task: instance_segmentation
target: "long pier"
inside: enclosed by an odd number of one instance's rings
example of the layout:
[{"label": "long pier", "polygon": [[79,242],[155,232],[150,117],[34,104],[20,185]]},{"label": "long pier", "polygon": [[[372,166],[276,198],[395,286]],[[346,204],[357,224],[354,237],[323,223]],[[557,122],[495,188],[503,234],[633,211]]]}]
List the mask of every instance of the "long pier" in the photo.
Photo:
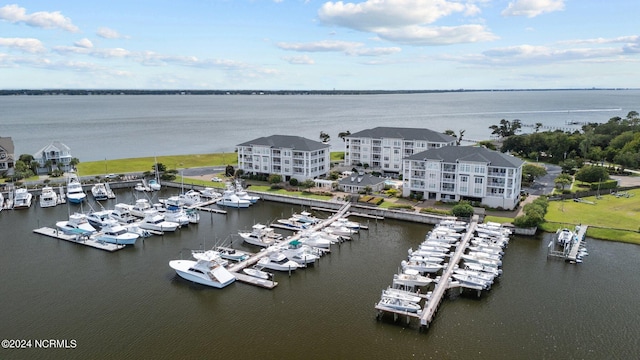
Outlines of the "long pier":
[{"label": "long pier", "polygon": [[572,242],[571,247],[568,254],[565,258],[569,261],[576,261],[578,252],[584,240],[585,236],[588,226],[586,225],[580,225],[574,242]]},{"label": "long pier", "polygon": [[461,240],[454,253],[431,294],[430,298],[426,302],[424,307],[420,315],[420,325],[423,327],[428,327],[436,313],[444,295],[446,290],[451,287],[451,277],[455,268],[460,261],[461,257],[468,245],[470,240],[473,236],[478,222],[478,216],[474,215],[468,226],[465,234]]},{"label": "long pier", "polygon": [[33,232],[42,235],[83,245],[88,246],[99,249],[112,252],[119,250],[125,247],[127,245],[108,243],[94,240],[93,238],[85,236],[65,234],[65,233],[57,229],[46,227],[41,227],[43,228],[34,229]]}]

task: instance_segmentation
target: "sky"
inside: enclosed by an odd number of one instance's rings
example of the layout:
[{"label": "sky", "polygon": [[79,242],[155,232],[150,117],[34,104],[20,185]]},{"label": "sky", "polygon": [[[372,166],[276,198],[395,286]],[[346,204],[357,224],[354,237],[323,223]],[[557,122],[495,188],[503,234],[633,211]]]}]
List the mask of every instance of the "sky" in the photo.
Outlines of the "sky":
[{"label": "sky", "polygon": [[640,27],[637,18],[640,13],[640,0],[380,0],[354,1],[276,0],[166,0],[52,1],[0,2],[0,89],[113,89],[320,90],[411,90],[605,88],[638,88],[640,83]]}]

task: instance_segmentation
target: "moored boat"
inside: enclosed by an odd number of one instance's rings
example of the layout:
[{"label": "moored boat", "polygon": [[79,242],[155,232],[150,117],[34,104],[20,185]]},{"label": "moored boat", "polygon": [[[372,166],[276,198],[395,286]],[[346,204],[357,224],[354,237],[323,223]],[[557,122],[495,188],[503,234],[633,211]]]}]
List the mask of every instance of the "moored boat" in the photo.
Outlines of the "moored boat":
[{"label": "moored boat", "polygon": [[76,176],[70,176],[68,180],[67,187],[67,196],[66,194],[67,199],[70,203],[79,204],[85,200],[86,196],[83,189],[81,184]]},{"label": "moored boat", "polygon": [[13,209],[21,209],[30,208],[32,201],[33,195],[25,188],[16,188],[15,191],[15,195],[13,203]]},{"label": "moored boat", "polygon": [[176,271],[179,276],[187,280],[204,285],[219,288],[225,287],[232,283],[236,280],[235,276],[224,267],[219,257],[208,259],[200,259],[196,261],[190,260],[173,260],[169,262],[169,266]]},{"label": "moored boat", "polygon": [[51,186],[44,186],[42,189],[39,199],[39,205],[43,208],[52,207],[56,206],[59,202],[58,201],[58,195],[53,189]]},{"label": "moored boat", "polygon": [[61,230],[66,234],[81,235],[89,235],[95,233],[96,229],[89,223],[85,214],[75,213],[70,215],[68,220],[56,222],[56,227]]},{"label": "moored boat", "polygon": [[130,231],[124,226],[117,223],[106,224],[95,236],[95,240],[109,243],[125,245],[134,245],[136,241],[139,237],[139,234]]}]

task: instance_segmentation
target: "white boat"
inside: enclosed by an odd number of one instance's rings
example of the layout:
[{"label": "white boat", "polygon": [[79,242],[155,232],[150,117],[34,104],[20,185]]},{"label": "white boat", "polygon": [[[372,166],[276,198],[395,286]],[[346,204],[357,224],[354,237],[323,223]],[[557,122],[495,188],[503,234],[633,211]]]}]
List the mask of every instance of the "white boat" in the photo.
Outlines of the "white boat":
[{"label": "white boat", "polygon": [[135,223],[124,223],[123,226],[130,232],[136,234],[140,237],[147,238],[145,237],[150,237],[152,234],[149,230],[143,229],[139,227],[138,223],[133,222]]},{"label": "white boat", "polygon": [[221,200],[216,203],[219,205],[228,207],[243,208],[248,208],[252,203],[248,200],[244,200],[239,198],[235,193],[234,189],[228,189],[223,192]]},{"label": "white boat", "polygon": [[330,224],[330,226],[335,227],[345,227],[354,230],[359,230],[361,227],[360,223],[348,220],[347,218],[338,218]]},{"label": "white boat", "polygon": [[13,203],[13,208],[15,209],[19,209],[30,208],[32,201],[33,195],[25,188],[18,188],[16,189],[15,190],[15,195]]},{"label": "white boat", "polygon": [[444,268],[444,264],[437,262],[429,262],[410,260],[409,261],[403,260],[401,263],[403,270],[410,269],[416,270],[421,273],[434,273]]},{"label": "white boat", "polygon": [[420,311],[421,309],[420,305],[415,303],[403,300],[396,298],[386,297],[382,297],[377,306],[384,307],[395,310],[400,311],[416,313]]},{"label": "white boat", "polygon": [[96,229],[89,223],[85,214],[75,213],[70,215],[68,220],[56,222],[57,228],[61,230],[66,234],[83,235],[89,235],[95,233]]},{"label": "white boat", "polygon": [[243,271],[247,275],[266,280],[273,278],[273,274],[264,271],[259,267],[253,267],[251,268],[244,268]]},{"label": "white boat", "polygon": [[282,240],[282,235],[275,232],[276,231],[272,228],[262,224],[256,224],[252,226],[252,232],[241,232],[237,233],[244,239],[244,241],[250,244],[263,247],[267,247],[273,245],[278,242]]},{"label": "white boat", "polygon": [[96,201],[101,201],[109,199],[113,199],[116,197],[112,190],[104,183],[95,183],[91,188],[91,194]]},{"label": "white boat", "polygon": [[382,291],[382,297],[398,298],[399,299],[415,303],[419,303],[422,298],[415,293],[409,291],[397,289],[390,287]]},{"label": "white boat", "polygon": [[278,219],[277,221],[279,224],[291,229],[292,230],[303,230],[307,229],[312,226],[311,225],[311,224],[301,221],[298,219],[294,217],[289,217],[291,218],[283,219]]},{"label": "white boat", "polygon": [[115,204],[114,210],[111,211],[110,216],[117,221],[122,224],[129,224],[138,221],[136,217],[132,216],[130,210],[131,206],[127,204],[121,203]]},{"label": "white boat", "polygon": [[130,232],[127,228],[117,222],[115,223],[108,224],[103,227],[100,232],[95,235],[95,240],[104,242],[109,243],[127,245],[134,245],[139,236],[137,233]]},{"label": "white boat", "polygon": [[500,262],[501,265],[501,256],[496,254],[490,254],[485,252],[469,251],[467,254],[474,257],[481,259],[485,259],[494,261],[499,262]]},{"label": "white boat", "polygon": [[222,258],[225,259],[240,262],[238,261],[243,261],[249,258],[250,254],[239,250],[223,247],[219,247],[214,251],[217,251]]},{"label": "white boat", "polygon": [[138,217],[143,217],[145,216],[145,212],[149,210],[152,210],[152,206],[147,199],[141,198],[142,199],[137,199],[134,205],[130,206],[129,210],[131,215]]},{"label": "white boat", "polygon": [[476,231],[479,235],[481,233],[494,236],[507,235],[507,236],[511,234],[511,230],[502,226],[500,223],[492,222],[485,223],[481,223],[476,225]]},{"label": "white boat", "polygon": [[292,217],[298,219],[298,221],[305,223],[313,224],[317,224],[322,220],[318,218],[313,216],[310,212],[303,211],[299,214],[296,213],[292,214]]},{"label": "white boat", "polygon": [[477,257],[470,255],[466,254],[461,255],[461,256],[466,262],[477,263],[486,266],[494,267],[495,268],[499,268],[502,264],[503,263],[499,260],[497,261],[484,258]]},{"label": "white boat", "polygon": [[192,224],[196,224],[200,222],[200,214],[198,210],[196,209],[188,209],[185,211],[190,223]]},{"label": "white boat", "polygon": [[194,190],[190,190],[185,193],[181,194],[178,195],[180,203],[184,206],[188,207],[195,206],[201,203],[202,203],[201,193],[198,191]]},{"label": "white boat", "polygon": [[259,259],[257,264],[262,267],[277,271],[291,271],[296,270],[300,265],[294,261],[288,259],[282,252],[277,251]]},{"label": "white boat", "polygon": [[299,241],[309,246],[314,247],[326,249],[330,248],[331,244],[335,242],[326,238],[319,232],[310,232],[312,233],[307,232],[301,236]]},{"label": "white boat", "polygon": [[426,286],[432,283],[434,281],[429,277],[421,275],[418,271],[410,269],[405,269],[404,271],[398,274],[394,274],[393,281],[394,287],[399,285],[407,287],[419,287]]},{"label": "white boat", "polygon": [[464,269],[456,268],[458,269],[453,269],[454,273],[478,278],[479,279],[492,283],[494,280],[496,276],[493,274],[487,272],[477,271],[469,269]]},{"label": "white boat", "polygon": [[139,227],[143,229],[162,232],[167,231],[172,232],[177,230],[180,226],[178,223],[166,221],[163,215],[161,215],[158,211],[154,210],[148,210],[145,212],[145,216],[142,221],[139,222]]},{"label": "white boat", "polygon": [[67,186],[67,193],[66,197],[70,203],[78,204],[83,202],[85,200],[86,196],[82,187],[82,186],[77,177],[71,176],[68,181]]},{"label": "white boat", "polygon": [[119,222],[111,217],[112,210],[101,210],[99,211],[94,211],[87,214],[87,219],[90,224],[96,228],[100,228],[104,227],[108,225],[116,224]]},{"label": "white boat", "polygon": [[210,199],[215,199],[221,197],[222,195],[221,193],[217,191],[217,189],[209,187],[207,187],[200,191],[201,197],[207,198]]},{"label": "white boat", "polygon": [[466,248],[470,250],[470,251],[477,252],[484,252],[489,254],[502,255],[504,254],[504,251],[498,248],[490,247],[476,246],[471,245]]},{"label": "white boat", "polygon": [[556,232],[556,240],[559,245],[564,246],[569,244],[573,241],[575,237],[575,233],[567,228],[562,228],[564,229],[558,229]]},{"label": "white boat", "polygon": [[454,220],[443,220],[438,223],[438,225],[444,227],[449,228],[457,232],[461,232],[466,230],[468,226],[468,223],[464,221]]},{"label": "white boat", "polygon": [[315,263],[319,258],[319,256],[313,253],[309,248],[300,246],[302,247],[297,247],[285,249],[281,250],[281,253],[285,255],[288,259],[293,261],[303,267],[309,264]]},{"label": "white boat", "polygon": [[460,274],[454,272],[451,276],[456,280],[462,284],[473,288],[477,288],[488,289],[492,283],[476,277]]},{"label": "white boat", "polygon": [[409,261],[419,262],[434,263],[443,263],[445,258],[441,257],[428,255],[410,255],[408,258]]},{"label": "white boat", "polygon": [[250,202],[251,203],[255,203],[261,198],[258,196],[249,195],[246,191],[242,186],[240,182],[241,181],[236,181],[235,186],[235,192],[236,196],[242,200],[246,200]]},{"label": "white boat", "polygon": [[191,222],[189,217],[184,209],[178,207],[172,206],[168,206],[162,213],[167,221],[174,222],[180,224],[180,226],[186,226]]},{"label": "white boat", "polygon": [[147,185],[145,180],[143,178],[142,181],[135,184],[134,189],[135,190],[141,192],[148,192],[152,190]]},{"label": "white boat", "polygon": [[215,250],[192,250],[192,255],[196,260],[215,261],[221,265],[226,267],[230,263],[221,257],[219,252]]},{"label": "white boat", "polygon": [[51,186],[45,186],[44,188],[43,186],[39,199],[39,203],[41,208],[53,207],[57,205],[58,203],[58,195],[53,189]]},{"label": "white boat", "polygon": [[5,200],[4,196],[2,192],[0,192],[0,213],[5,207]]},{"label": "white boat", "polygon": [[415,250],[409,249],[408,252],[409,257],[415,256],[432,257],[443,259],[448,256],[450,256],[449,254],[441,251]]},{"label": "white boat", "polygon": [[155,179],[150,179],[148,183],[148,187],[153,191],[159,191],[161,188],[161,184]]},{"label": "white boat", "polygon": [[223,266],[220,258],[210,259],[212,260],[201,259],[196,261],[190,260],[173,260],[169,262],[169,266],[176,271],[179,276],[187,280],[204,285],[218,288],[222,288],[232,283],[236,280],[235,276]]}]

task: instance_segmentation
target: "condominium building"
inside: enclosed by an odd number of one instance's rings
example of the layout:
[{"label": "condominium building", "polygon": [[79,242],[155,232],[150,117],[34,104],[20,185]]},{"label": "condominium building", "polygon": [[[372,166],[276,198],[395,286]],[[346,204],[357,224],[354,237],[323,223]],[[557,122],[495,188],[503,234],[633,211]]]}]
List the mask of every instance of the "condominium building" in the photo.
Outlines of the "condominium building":
[{"label": "condominium building", "polygon": [[262,174],[280,174],[286,182],[292,178],[302,181],[327,175],[330,169],[330,145],[297,136],[276,135],[262,137],[237,145],[238,163],[238,169],[242,169],[245,173]]},{"label": "condominium building", "polygon": [[381,127],[376,127],[351,134],[345,137],[345,165],[359,165],[386,172],[400,173],[402,169],[402,159],[422,151],[439,148],[443,146],[454,145],[456,139],[448,135],[427,129],[413,128]]},{"label": "condominium building", "polygon": [[416,196],[426,199],[437,200],[445,202],[456,202],[462,200],[476,201],[486,206],[511,210],[515,208],[519,202],[523,161],[513,156],[481,147],[469,146],[448,146],[440,148],[421,152],[405,158],[403,168],[403,196]]},{"label": "condominium building", "polygon": [[39,166],[38,171],[40,173],[45,173],[57,169],[59,169],[66,172],[72,170],[71,162],[72,156],[70,152],[70,148],[66,145],[58,141],[53,141],[52,143],[44,147],[33,155],[35,161],[37,161]]}]

